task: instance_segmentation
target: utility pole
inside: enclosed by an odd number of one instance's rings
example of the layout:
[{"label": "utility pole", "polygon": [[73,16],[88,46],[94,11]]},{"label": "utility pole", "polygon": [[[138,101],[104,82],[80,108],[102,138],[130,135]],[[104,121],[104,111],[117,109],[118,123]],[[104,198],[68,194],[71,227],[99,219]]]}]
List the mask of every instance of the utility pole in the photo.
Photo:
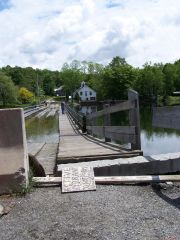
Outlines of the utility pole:
[{"label": "utility pole", "polygon": [[40,105],[39,92],[39,83],[38,74],[37,72],[36,78],[37,90],[37,94],[38,102]]}]

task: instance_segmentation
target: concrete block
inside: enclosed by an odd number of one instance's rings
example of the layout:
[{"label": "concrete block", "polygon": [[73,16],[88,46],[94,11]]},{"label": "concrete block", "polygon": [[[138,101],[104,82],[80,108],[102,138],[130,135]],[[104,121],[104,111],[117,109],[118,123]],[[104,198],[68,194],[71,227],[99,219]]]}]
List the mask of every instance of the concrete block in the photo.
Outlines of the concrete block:
[{"label": "concrete block", "polygon": [[4,109],[0,111],[0,167],[0,193],[7,193],[11,191],[15,191],[21,188],[21,185],[28,185],[28,177],[29,167],[27,147],[26,138],[25,125],[23,111],[22,109]]}]

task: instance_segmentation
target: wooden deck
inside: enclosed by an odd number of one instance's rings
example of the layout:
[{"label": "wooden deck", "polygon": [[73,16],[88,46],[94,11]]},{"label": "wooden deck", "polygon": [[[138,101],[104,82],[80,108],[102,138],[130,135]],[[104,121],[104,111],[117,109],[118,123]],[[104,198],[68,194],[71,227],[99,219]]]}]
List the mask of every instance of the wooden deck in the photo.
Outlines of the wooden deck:
[{"label": "wooden deck", "polygon": [[105,159],[113,159],[121,157],[128,157],[137,156],[142,154],[142,151],[137,150],[133,151],[123,149],[116,145],[106,143],[100,140],[94,139],[96,138],[89,137],[85,134],[82,134],[75,126],[69,117],[65,114],[64,115],[60,114],[59,118],[60,136],[60,141],[58,155],[57,157],[58,163],[70,163],[77,162],[98,160]]},{"label": "wooden deck", "polygon": [[28,153],[34,156],[42,166],[44,168],[46,176],[47,175],[53,175],[54,173],[55,168],[56,164],[56,156],[58,147],[58,143],[47,143],[43,142],[45,143],[28,143]]}]

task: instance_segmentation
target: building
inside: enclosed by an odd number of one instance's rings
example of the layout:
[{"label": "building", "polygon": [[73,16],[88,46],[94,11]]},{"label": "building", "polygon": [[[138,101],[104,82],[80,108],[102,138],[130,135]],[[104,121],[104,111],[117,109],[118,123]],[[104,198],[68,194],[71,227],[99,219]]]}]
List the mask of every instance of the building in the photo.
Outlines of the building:
[{"label": "building", "polygon": [[82,86],[73,93],[73,97],[74,99],[77,95],[77,93],[80,99],[80,101],[96,101],[96,93],[93,89],[88,86],[87,86],[85,82],[82,82],[81,85]]},{"label": "building", "polygon": [[65,95],[66,95],[64,90],[64,86],[62,85],[63,86],[58,87],[60,88],[54,89],[54,91],[57,97],[58,96],[65,97]]}]

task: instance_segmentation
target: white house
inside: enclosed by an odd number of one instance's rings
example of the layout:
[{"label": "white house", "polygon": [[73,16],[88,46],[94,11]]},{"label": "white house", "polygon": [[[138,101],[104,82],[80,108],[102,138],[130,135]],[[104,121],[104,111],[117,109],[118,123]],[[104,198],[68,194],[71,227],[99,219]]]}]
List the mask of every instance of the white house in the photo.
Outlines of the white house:
[{"label": "white house", "polygon": [[96,93],[93,89],[88,86],[87,86],[85,82],[82,82],[81,85],[82,86],[73,93],[73,97],[74,99],[77,94],[78,94],[81,101],[96,101]]}]

